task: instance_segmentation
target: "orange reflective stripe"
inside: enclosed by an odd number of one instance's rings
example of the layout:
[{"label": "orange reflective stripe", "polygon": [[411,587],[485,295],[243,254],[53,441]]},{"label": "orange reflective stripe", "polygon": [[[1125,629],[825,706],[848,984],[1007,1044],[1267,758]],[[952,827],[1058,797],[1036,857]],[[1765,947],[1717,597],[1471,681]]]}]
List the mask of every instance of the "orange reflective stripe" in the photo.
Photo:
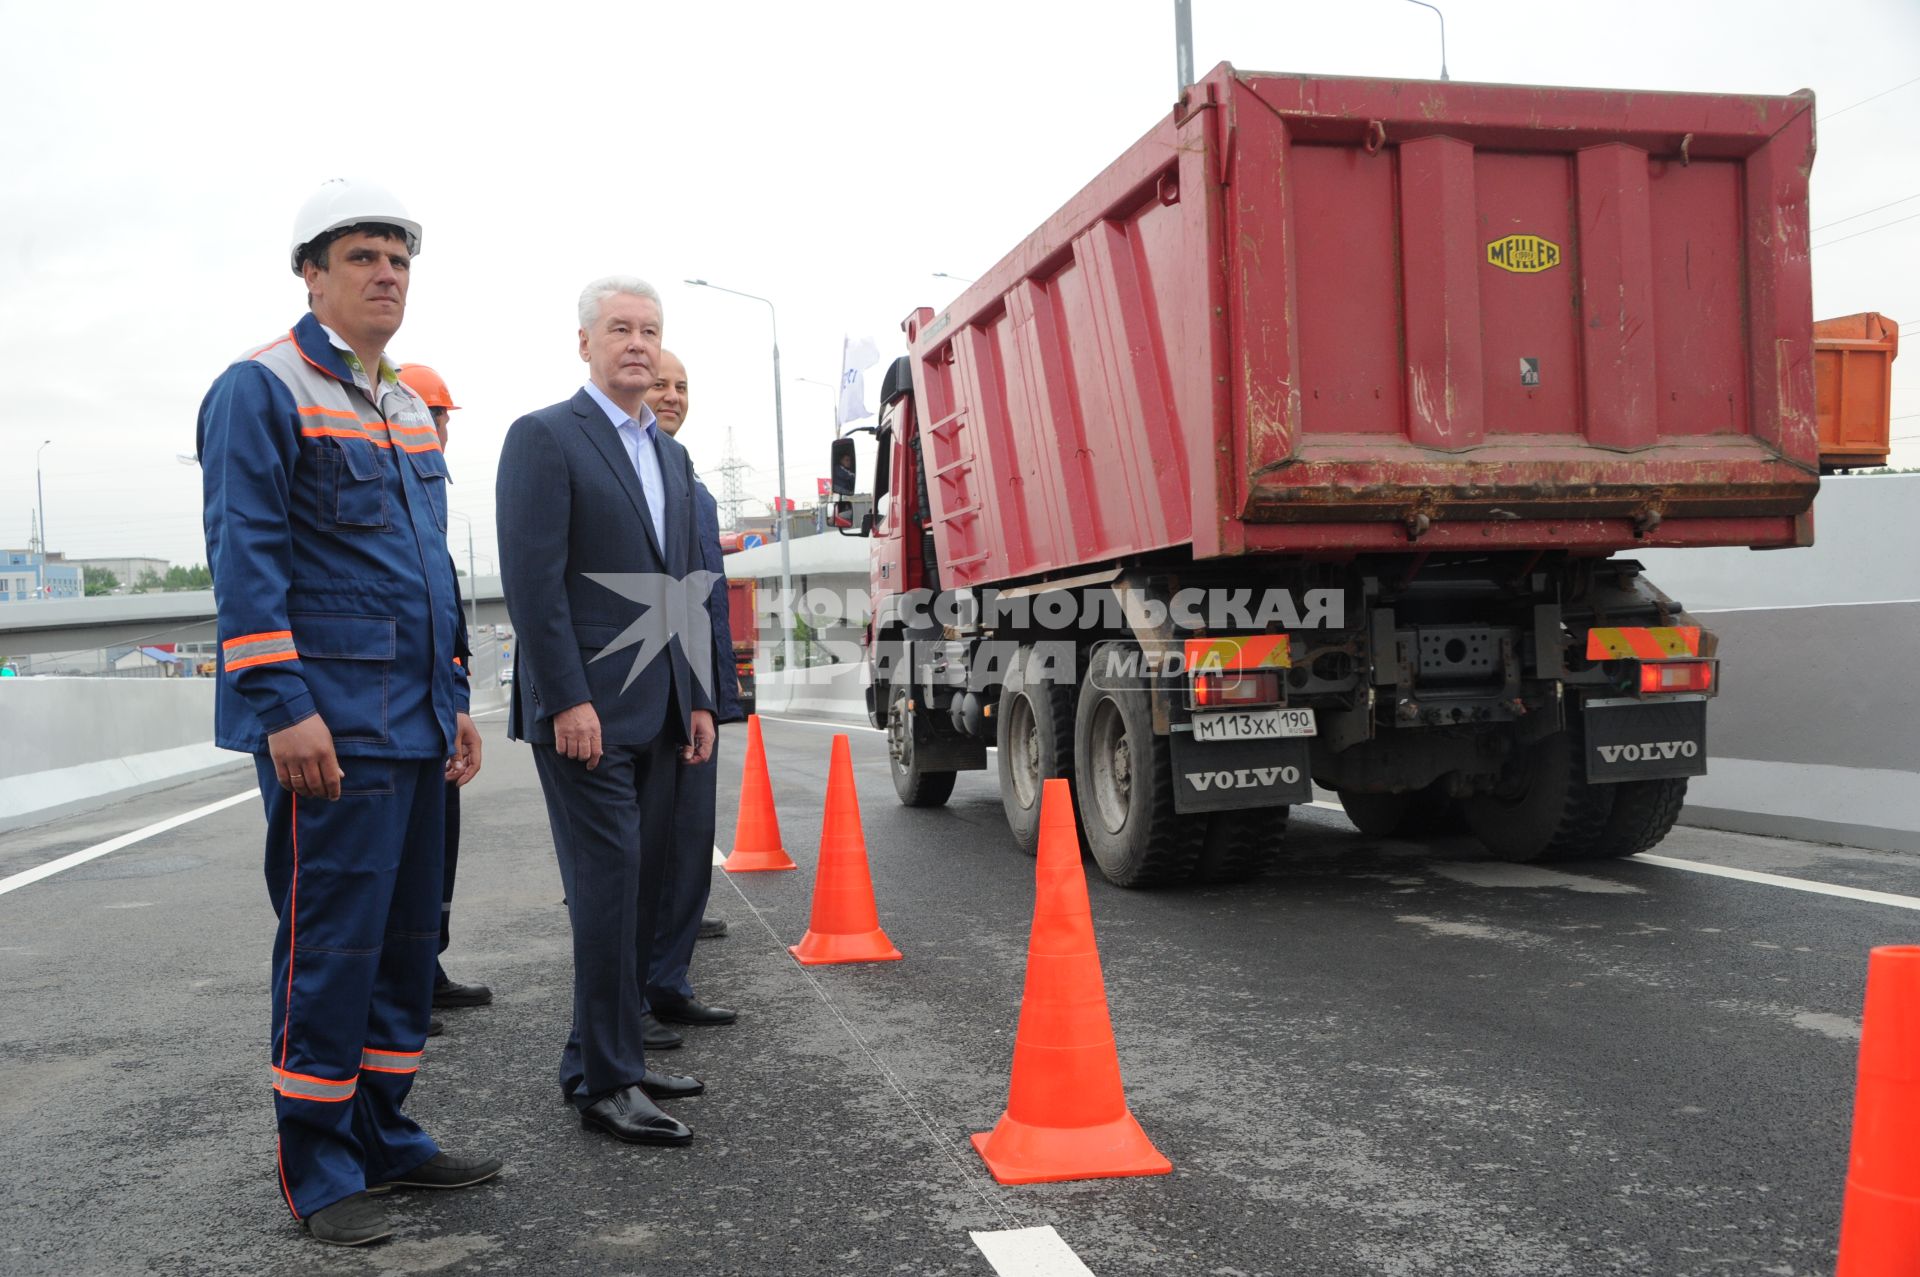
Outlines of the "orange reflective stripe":
[{"label": "orange reflective stripe", "polygon": [[290,648],[284,651],[263,653],[238,659],[226,659],[223,666],[229,673],[254,666],[270,663],[298,660],[298,653]]},{"label": "orange reflective stripe", "polygon": [[391,433],[398,434],[421,435],[431,436],[437,439],[438,433],[436,428],[429,426],[411,426],[395,423],[389,423],[388,428]]},{"label": "orange reflective stripe", "polygon": [[341,1102],[352,1098],[357,1088],[358,1079],[334,1080],[302,1074],[270,1065],[275,1090],[286,1097],[325,1102]]},{"label": "orange reflective stripe", "polygon": [[332,409],[316,405],[302,405],[297,408],[298,413],[303,416],[323,416],[339,418],[357,422],[360,420],[354,412]]},{"label": "orange reflective stripe", "polygon": [[363,1070],[391,1073],[411,1073],[417,1071],[423,1052],[409,1052],[382,1050],[368,1048],[363,1050],[361,1066]]},{"label": "orange reflective stripe", "polygon": [[223,641],[222,645],[223,651],[230,651],[237,647],[257,642],[269,640],[291,640],[291,631],[273,631],[241,636]]},{"label": "orange reflective stripe", "polygon": [[1291,668],[1289,636],[1282,634],[1185,640],[1183,652],[1188,670],[1271,669]]},{"label": "orange reflective stripe", "polygon": [[223,667],[229,672],[260,664],[299,659],[290,630],[242,636],[222,642]]},{"label": "orange reflective stripe", "polygon": [[396,440],[395,445],[405,452],[411,453],[437,452],[442,450],[437,438],[425,442],[416,444],[410,444]]},{"label": "orange reflective stripe", "polygon": [[302,437],[335,437],[365,440],[379,447],[386,448],[390,446],[387,440],[373,436],[363,429],[325,426],[321,425],[306,425],[301,428]]},{"label": "orange reflective stripe", "polygon": [[1696,626],[1671,627],[1596,627],[1589,632],[1586,654],[1588,660],[1632,659],[1655,660],[1670,657],[1698,656],[1701,629]]}]

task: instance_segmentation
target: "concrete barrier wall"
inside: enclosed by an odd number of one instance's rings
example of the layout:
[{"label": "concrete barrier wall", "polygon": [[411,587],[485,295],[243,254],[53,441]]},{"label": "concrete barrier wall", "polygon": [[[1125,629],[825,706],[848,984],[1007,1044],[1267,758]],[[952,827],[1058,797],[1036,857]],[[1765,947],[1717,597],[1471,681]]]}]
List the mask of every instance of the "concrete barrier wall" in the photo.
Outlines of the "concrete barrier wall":
[{"label": "concrete barrier wall", "polygon": [[0,680],[0,830],[47,818],[106,795],[142,791],[249,763],[245,757],[212,746],[214,679],[21,678]]}]

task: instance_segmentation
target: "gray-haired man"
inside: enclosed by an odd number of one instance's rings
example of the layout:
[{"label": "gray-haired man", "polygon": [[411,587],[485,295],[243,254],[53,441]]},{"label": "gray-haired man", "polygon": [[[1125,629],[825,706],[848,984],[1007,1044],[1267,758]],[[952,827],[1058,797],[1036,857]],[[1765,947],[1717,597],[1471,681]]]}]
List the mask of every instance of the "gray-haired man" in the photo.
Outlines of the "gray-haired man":
[{"label": "gray-haired man", "polygon": [[701,1093],[699,1080],[649,1073],[645,1065],[645,964],[666,864],[679,763],[703,763],[715,741],[711,696],[680,643],[640,641],[675,611],[658,605],[657,591],[677,585],[702,566],[694,524],[694,475],[686,450],[660,430],[642,398],[654,381],[663,325],[660,298],[644,280],[614,276],[589,284],[580,297],[579,349],[591,378],[571,399],[527,415],[510,427],[499,464],[496,495],[505,599],[518,640],[509,735],[533,744],[574,933],[574,1015],[558,1073],[562,1093],[588,1127],[636,1143],[685,1144],[692,1132],[651,1102]]}]

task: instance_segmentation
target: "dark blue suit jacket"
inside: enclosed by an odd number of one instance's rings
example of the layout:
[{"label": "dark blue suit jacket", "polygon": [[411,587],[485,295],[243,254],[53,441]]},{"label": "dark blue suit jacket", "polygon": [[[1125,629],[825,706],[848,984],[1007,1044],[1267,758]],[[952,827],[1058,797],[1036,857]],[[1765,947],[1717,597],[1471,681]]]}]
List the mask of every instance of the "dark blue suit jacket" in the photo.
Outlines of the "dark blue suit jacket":
[{"label": "dark blue suit jacket", "polygon": [[709,604],[713,628],[714,703],[716,723],[736,722],[745,719],[738,693],[738,682],[732,647],[729,592],[724,575],[724,559],[719,543],[717,502],[703,483],[695,479],[696,527],[703,565],[707,570],[721,574],[722,579],[715,583]]},{"label": "dark blue suit jacket", "polygon": [[[681,744],[690,740],[690,711],[714,709],[713,697],[693,677],[678,638],[629,680],[639,644],[594,660],[648,609],[586,574],[652,574],[683,578],[704,565],[695,524],[694,473],[687,452],[662,430],[655,433],[666,497],[664,546],[658,541],[638,477],[619,434],[595,400],[582,388],[572,399],[521,417],[508,431],[497,472],[496,499],[502,583],[516,639],[514,695],[509,725],[510,737],[548,745],[554,741],[552,718],[560,711],[590,701],[599,716],[605,745],[640,746],[669,730]],[[667,720],[670,693],[679,713]]]}]

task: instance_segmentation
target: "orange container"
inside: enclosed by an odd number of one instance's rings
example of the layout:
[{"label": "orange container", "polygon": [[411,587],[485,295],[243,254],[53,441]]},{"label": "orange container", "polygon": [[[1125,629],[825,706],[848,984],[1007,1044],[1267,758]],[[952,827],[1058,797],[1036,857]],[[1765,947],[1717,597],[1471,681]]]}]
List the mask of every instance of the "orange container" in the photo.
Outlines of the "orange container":
[{"label": "orange container", "polygon": [[1890,448],[1891,366],[1898,349],[1898,324],[1877,313],[1869,312],[1814,323],[1816,403],[1820,460],[1823,471],[1886,465]]}]

